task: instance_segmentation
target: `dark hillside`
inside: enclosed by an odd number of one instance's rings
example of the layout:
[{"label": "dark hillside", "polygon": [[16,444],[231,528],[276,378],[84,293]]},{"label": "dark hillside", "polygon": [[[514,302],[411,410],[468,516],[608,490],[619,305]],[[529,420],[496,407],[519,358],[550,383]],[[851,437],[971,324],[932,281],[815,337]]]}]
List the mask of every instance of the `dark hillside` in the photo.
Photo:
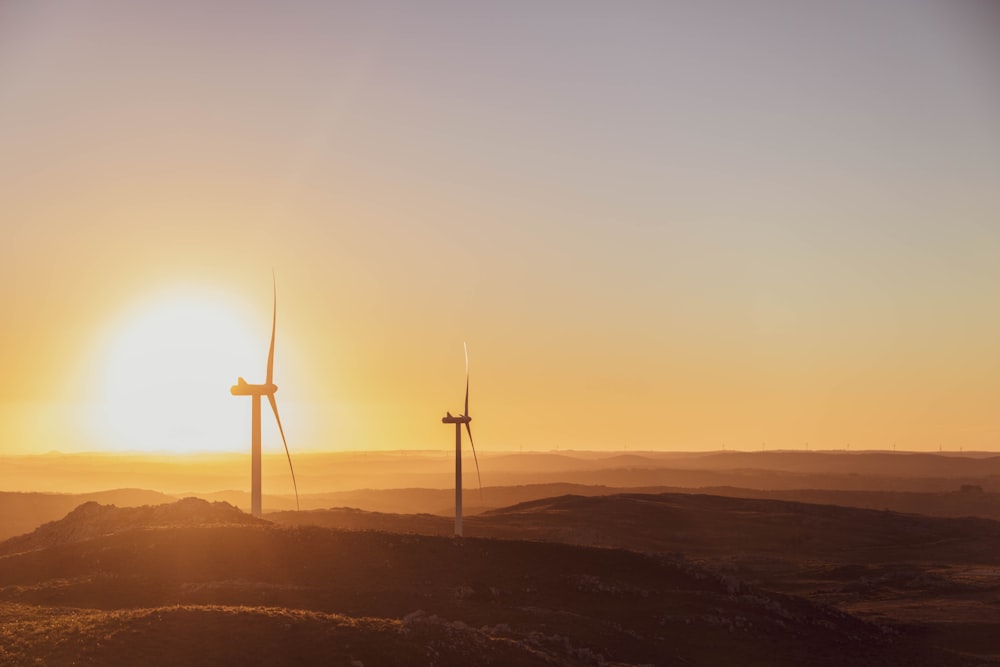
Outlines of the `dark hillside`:
[{"label": "dark hillside", "polygon": [[[721,664],[739,655],[741,664],[808,664],[966,664],[965,659],[923,644],[918,636],[874,624],[804,599],[748,587],[732,576],[714,574],[680,558],[542,542],[337,531],[315,527],[288,528],[256,522],[228,522],[232,510],[205,505],[224,514],[214,525],[170,525],[169,521],[141,523],[124,510],[91,508],[78,512],[71,523],[84,529],[91,514],[102,527],[76,531],[96,536],[74,541],[58,539],[27,553],[1,544],[0,603],[31,610],[40,630],[18,634],[19,615],[4,623],[2,632],[21,637],[6,664],[17,664],[22,657],[50,655],[60,665],[59,646],[93,646],[84,656],[92,665],[148,653],[164,663],[211,662],[198,654],[210,628],[233,635],[237,648],[211,643],[214,649],[261,657],[246,664],[299,664],[326,653],[366,664],[406,663],[429,664],[529,664],[536,658],[555,664]],[[303,655],[278,652],[273,645],[283,631]],[[217,660],[228,661],[236,654],[222,653]]]},{"label": "dark hillside", "polygon": [[774,500],[671,493],[667,494],[622,494],[598,497],[565,496],[528,502],[468,518],[467,523],[472,534],[551,540],[586,545],[626,548],[641,551],[678,552],[694,555],[715,555],[745,552],[782,557],[793,553],[796,558],[868,562],[911,559],[993,563],[1000,562],[1000,522],[975,518],[943,518],[857,508]]}]

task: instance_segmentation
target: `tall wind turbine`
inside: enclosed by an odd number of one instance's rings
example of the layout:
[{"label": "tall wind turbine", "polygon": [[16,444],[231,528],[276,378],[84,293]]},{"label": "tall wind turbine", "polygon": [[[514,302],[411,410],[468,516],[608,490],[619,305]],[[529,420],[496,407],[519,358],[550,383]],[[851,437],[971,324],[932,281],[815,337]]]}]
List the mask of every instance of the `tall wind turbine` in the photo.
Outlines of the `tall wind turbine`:
[{"label": "tall wind turbine", "polygon": [[458,416],[452,416],[450,412],[446,412],[446,417],[442,418],[442,423],[455,425],[455,536],[462,537],[462,461],[461,428],[464,423],[467,430],[475,461],[479,483],[480,495],[482,500],[482,488],[477,456],[475,450],[470,426],[471,418],[469,414],[469,367],[467,345],[463,343],[465,351],[466,373],[466,385],[464,413]]},{"label": "tall wind turbine", "polygon": [[273,291],[272,331],[266,369],[266,379],[264,384],[248,384],[243,377],[238,377],[238,383],[230,388],[233,396],[252,396],[251,450],[252,458],[251,493],[251,511],[253,516],[261,517],[261,396],[267,396],[279,429],[291,472],[295,493],[297,510],[300,506],[295,475],[277,407],[275,395],[278,388],[273,382],[273,371],[276,319],[276,283],[272,273]]}]

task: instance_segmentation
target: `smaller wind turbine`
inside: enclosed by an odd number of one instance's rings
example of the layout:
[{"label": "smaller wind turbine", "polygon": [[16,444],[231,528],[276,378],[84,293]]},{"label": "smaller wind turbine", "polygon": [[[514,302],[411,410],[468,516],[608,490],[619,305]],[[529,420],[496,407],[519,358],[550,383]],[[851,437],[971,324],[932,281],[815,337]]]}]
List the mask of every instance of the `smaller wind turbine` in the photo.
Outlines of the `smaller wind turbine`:
[{"label": "smaller wind turbine", "polygon": [[455,425],[455,536],[462,537],[462,459],[461,428],[464,423],[467,431],[474,456],[479,484],[480,496],[482,501],[482,488],[478,462],[470,426],[471,418],[469,414],[469,367],[467,345],[462,343],[465,350],[466,372],[466,385],[464,413],[458,416],[452,416],[450,412],[446,412],[446,417],[442,418],[442,423]]},{"label": "smaller wind turbine", "polygon": [[299,500],[296,481],[288,448],[274,395],[278,388],[273,382],[273,369],[276,321],[276,282],[272,273],[273,294],[272,332],[266,370],[266,380],[264,384],[249,384],[240,376],[236,385],[231,386],[231,394],[235,396],[252,396],[251,455],[251,512],[253,516],[260,517],[262,513],[261,498],[261,396],[267,396],[279,429],[288,460],[295,492],[297,509],[299,509]]}]

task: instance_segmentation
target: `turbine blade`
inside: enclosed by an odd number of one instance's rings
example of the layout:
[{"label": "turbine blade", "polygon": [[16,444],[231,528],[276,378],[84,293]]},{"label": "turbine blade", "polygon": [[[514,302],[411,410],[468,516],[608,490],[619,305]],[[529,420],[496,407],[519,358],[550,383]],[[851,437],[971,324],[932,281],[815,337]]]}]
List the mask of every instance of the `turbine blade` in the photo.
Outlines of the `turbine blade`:
[{"label": "turbine blade", "polygon": [[483,503],[483,498],[481,478],[476,452],[469,422],[467,420],[465,424],[471,446],[473,451],[479,485],[480,497],[481,503]]},{"label": "turbine blade", "polygon": [[[463,415],[468,416],[469,412],[469,366],[467,344],[463,341],[463,345],[465,352],[466,374],[466,380],[465,405]],[[471,432],[470,434],[470,440],[471,438]]]},{"label": "turbine blade", "polygon": [[271,336],[266,373],[266,384],[273,384],[273,365],[275,340],[276,318],[276,281],[273,270],[272,272],[273,296],[272,336]]},{"label": "turbine blade", "polygon": [[297,484],[287,443],[280,418],[275,398],[273,393],[269,393],[268,398],[276,420],[289,464],[295,492],[297,510],[299,510],[299,497],[297,489]]}]

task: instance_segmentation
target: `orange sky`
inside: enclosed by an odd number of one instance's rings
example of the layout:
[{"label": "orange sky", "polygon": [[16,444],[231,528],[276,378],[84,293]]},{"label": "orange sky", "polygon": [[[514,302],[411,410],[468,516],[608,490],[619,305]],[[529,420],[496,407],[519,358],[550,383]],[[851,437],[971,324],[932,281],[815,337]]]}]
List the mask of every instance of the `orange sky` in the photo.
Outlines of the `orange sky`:
[{"label": "orange sky", "polygon": [[[771,1],[751,11],[741,3],[620,6],[518,3],[488,8],[441,2],[419,11],[405,3],[292,3],[280,10],[254,4],[97,2],[0,4],[0,368],[0,442],[6,451],[245,448],[250,407],[227,393],[237,374],[262,382],[270,323],[270,270],[277,272],[279,303],[276,384],[289,443],[293,450],[445,448],[453,436],[439,417],[462,409],[464,339],[470,345],[476,442],[483,449],[619,449],[816,448],[997,449],[1000,444],[1000,198],[999,20],[993,10],[918,2],[846,2],[808,10]],[[266,448],[281,447],[275,432],[265,431]],[[173,362],[174,345],[192,346]]]}]

